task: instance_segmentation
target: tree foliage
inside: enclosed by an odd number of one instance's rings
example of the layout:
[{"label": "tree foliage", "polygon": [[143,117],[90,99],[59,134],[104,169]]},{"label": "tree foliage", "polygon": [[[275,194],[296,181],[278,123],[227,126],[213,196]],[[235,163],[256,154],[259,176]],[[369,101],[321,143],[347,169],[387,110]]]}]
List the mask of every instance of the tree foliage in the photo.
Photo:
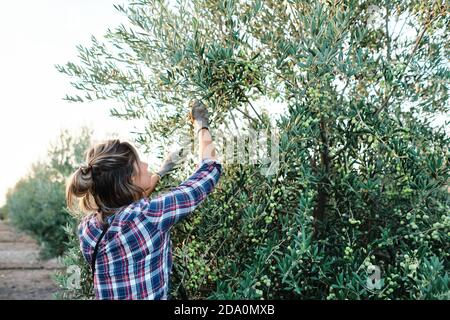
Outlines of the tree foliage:
[{"label": "tree foliage", "polygon": [[[146,125],[135,140],[149,153],[171,140],[189,133],[187,101],[194,96],[206,101],[212,113],[212,132],[224,131],[231,136],[239,136],[251,130],[265,130],[273,125],[279,130],[280,165],[274,175],[261,174],[261,164],[224,163],[224,174],[216,190],[197,211],[174,229],[174,298],[185,292],[189,298],[240,299],[244,298],[361,299],[414,299],[449,298],[448,262],[450,229],[449,170],[449,137],[444,126],[437,127],[432,124],[433,117],[449,114],[449,28],[448,5],[445,1],[296,1],[180,0],[171,6],[165,1],[140,0],[115,8],[127,16],[131,25],[108,29],[104,43],[93,37],[91,48],[78,47],[80,62],[57,66],[58,70],[74,78],[74,84],[85,96],[66,96],[71,101],[105,99],[117,101],[123,109],[112,107],[111,115],[127,119],[146,119]],[[381,269],[380,288],[374,289],[366,284],[372,265]],[[269,114],[275,102],[282,103],[287,109],[275,122]],[[256,101],[269,101],[264,107]]]}]

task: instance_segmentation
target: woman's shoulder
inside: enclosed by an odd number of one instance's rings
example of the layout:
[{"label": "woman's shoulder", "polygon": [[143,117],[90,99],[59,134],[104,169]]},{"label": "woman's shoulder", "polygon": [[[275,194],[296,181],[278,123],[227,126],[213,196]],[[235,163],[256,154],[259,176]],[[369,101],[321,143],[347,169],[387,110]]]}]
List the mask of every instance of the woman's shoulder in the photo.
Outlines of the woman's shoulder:
[{"label": "woman's shoulder", "polygon": [[[136,201],[132,203],[119,208],[113,213],[107,216],[104,216],[104,221],[111,225],[115,223],[119,222],[123,220],[127,220],[131,216],[132,216],[135,211],[136,206],[138,205]],[[81,218],[78,226],[79,230],[84,229],[103,229],[103,224],[99,217],[100,213],[98,211],[94,211],[87,214]]]},{"label": "woman's shoulder", "polygon": [[142,198],[140,199],[135,201],[119,210],[118,211],[112,221],[116,221],[120,223],[126,223],[132,221],[134,221],[137,217],[142,211],[145,206],[146,201],[149,201],[148,198]]}]

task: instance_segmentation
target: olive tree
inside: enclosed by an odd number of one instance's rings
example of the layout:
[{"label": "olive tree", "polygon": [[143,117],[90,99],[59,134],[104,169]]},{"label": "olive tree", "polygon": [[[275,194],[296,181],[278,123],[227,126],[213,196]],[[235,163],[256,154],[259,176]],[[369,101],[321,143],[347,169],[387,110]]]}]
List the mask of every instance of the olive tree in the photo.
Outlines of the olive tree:
[{"label": "olive tree", "polygon": [[[449,32],[448,4],[444,1],[295,1],[181,0],[173,2],[142,0],[115,8],[129,18],[129,24],[107,30],[103,42],[92,36],[91,47],[78,46],[80,61],[57,66],[58,70],[72,77],[74,86],[82,95],[65,96],[70,101],[110,100],[112,116],[128,120],[145,119],[146,126],[136,134],[136,142],[147,152],[155,152],[172,141],[193,135],[187,120],[187,101],[194,97],[204,100],[212,114],[212,133],[243,146],[238,153],[250,154],[252,145],[246,137],[256,132],[277,132],[266,141],[277,141],[278,151],[273,172],[263,171],[268,162],[249,156],[242,161],[224,161],[224,173],[217,188],[198,210],[174,229],[174,297],[232,299],[248,298],[357,299],[410,299],[449,298],[448,260],[450,231],[449,170],[449,136],[445,126],[435,126],[432,121],[435,117],[449,114]],[[178,182],[193,168],[191,160],[174,179],[163,182],[162,189]],[[276,104],[285,106],[282,115],[274,119],[273,109]],[[225,143],[218,148],[224,153]]]}]

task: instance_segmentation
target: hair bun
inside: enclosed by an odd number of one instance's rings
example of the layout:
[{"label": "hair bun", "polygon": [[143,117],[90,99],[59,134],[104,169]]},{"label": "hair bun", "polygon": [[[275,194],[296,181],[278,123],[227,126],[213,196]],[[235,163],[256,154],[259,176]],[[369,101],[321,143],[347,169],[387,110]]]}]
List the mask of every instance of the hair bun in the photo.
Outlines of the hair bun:
[{"label": "hair bun", "polygon": [[86,165],[81,165],[79,168],[79,169],[82,173],[83,175],[87,175],[88,173],[92,173],[92,165],[90,164]]},{"label": "hair bun", "polygon": [[75,172],[74,178],[72,186],[72,190],[76,196],[80,197],[88,193],[88,192],[93,186],[93,184],[92,165],[82,165],[78,167],[78,172]]}]

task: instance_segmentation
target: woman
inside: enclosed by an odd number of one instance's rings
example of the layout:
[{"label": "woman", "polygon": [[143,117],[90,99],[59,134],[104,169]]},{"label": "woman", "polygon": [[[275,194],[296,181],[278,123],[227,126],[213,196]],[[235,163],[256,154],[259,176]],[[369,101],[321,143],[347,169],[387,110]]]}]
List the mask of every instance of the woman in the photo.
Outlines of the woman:
[{"label": "woman", "polygon": [[200,102],[196,100],[190,103],[191,110],[190,117],[199,141],[199,164],[195,172],[179,186],[152,199],[148,197],[160,179],[175,167],[179,153],[170,154],[163,163],[159,171],[152,175],[147,172],[148,165],[140,160],[135,148],[129,143],[112,140],[93,146],[87,153],[87,165],[78,169],[68,181],[66,189],[67,204],[70,209],[74,208],[73,201],[75,197],[79,198],[80,208],[85,212],[94,212],[85,216],[79,226],[80,247],[85,258],[91,266],[93,272],[95,297],[99,299],[167,299],[172,262],[170,231],[171,227],[192,212],[213,189],[221,176],[222,168],[216,157],[214,145],[209,130],[209,120],[207,108]]}]

